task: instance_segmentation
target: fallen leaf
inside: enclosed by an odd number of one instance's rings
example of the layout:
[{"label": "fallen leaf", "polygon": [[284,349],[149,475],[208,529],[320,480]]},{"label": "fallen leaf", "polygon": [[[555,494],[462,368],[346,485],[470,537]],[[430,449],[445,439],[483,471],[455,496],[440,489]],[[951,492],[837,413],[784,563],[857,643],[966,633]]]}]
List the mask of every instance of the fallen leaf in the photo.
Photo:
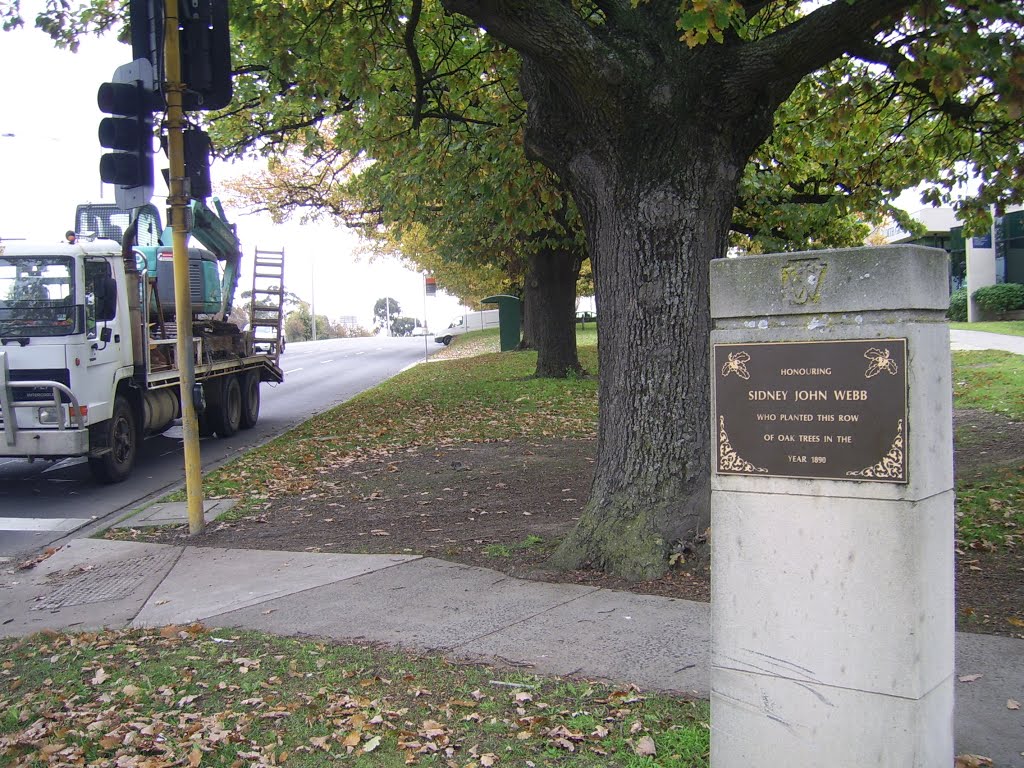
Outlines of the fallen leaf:
[{"label": "fallen leaf", "polygon": [[342,741],[342,745],[346,747],[353,747],[358,746],[361,740],[361,734],[357,731],[353,731],[346,736]]},{"label": "fallen leaf", "polygon": [[110,676],[103,668],[99,668],[93,677],[90,681],[92,685],[99,685],[106,681]]},{"label": "fallen leaf", "polygon": [[190,753],[188,759],[189,766],[192,768],[197,768],[201,765],[202,759],[202,752],[198,748],[194,748]]},{"label": "fallen leaf", "polygon": [[983,673],[974,673],[972,674],[963,675],[958,678],[959,682],[967,683],[971,683],[976,681],[983,677]]},{"label": "fallen leaf", "polygon": [[1024,620],[1016,617],[1009,617],[1008,621],[1012,626],[1024,628]]},{"label": "fallen leaf", "polygon": [[381,739],[380,735],[375,736],[364,744],[362,750],[365,754],[373,751],[380,745]]},{"label": "fallen leaf", "polygon": [[1007,709],[1012,710],[1019,710],[1021,706],[1020,702],[1012,698],[1007,700]]},{"label": "fallen leaf", "polygon": [[657,752],[655,743],[652,737],[646,735],[641,737],[634,746],[634,752],[639,756],[655,756]]},{"label": "fallen leaf", "polygon": [[992,766],[993,762],[990,758],[969,754],[955,756],[954,768],[982,768],[985,766]]}]

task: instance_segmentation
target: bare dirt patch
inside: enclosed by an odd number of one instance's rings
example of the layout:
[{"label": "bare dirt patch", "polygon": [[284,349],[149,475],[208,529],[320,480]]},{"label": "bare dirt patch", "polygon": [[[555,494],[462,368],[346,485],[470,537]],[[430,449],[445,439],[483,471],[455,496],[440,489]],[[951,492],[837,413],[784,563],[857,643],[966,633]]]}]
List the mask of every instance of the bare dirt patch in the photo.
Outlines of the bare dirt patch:
[{"label": "bare dirt patch", "polygon": [[[577,521],[588,495],[596,450],[596,440],[520,440],[404,450],[381,459],[362,461],[322,477],[313,492],[269,500],[262,508],[240,519],[212,524],[201,536],[187,540],[190,545],[281,550],[366,553],[415,553],[493,569],[521,578],[586,584],[641,593],[702,601],[710,599],[710,574],[706,542],[693,542],[663,578],[634,584],[593,571],[555,572],[544,567],[549,552]],[[1024,553],[1021,548],[975,549],[962,543],[957,552],[957,620],[960,629],[1017,636],[1024,634]],[[1024,465],[1024,425],[981,411],[963,411],[956,414],[958,478],[985,476],[994,469]],[[188,535],[179,527],[129,533],[138,539],[181,543]]]}]

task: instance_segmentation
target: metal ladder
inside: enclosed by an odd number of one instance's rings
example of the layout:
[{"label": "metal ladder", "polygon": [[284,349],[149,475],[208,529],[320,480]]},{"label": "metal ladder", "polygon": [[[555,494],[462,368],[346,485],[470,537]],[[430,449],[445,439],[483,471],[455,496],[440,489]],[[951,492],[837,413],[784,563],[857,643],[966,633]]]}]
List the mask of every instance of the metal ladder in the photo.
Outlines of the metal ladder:
[{"label": "metal ladder", "polygon": [[283,282],[284,272],[284,250],[277,251],[263,250],[256,248],[250,311],[250,331],[253,336],[254,349],[265,352],[276,361],[280,355],[282,347],[284,288]]}]

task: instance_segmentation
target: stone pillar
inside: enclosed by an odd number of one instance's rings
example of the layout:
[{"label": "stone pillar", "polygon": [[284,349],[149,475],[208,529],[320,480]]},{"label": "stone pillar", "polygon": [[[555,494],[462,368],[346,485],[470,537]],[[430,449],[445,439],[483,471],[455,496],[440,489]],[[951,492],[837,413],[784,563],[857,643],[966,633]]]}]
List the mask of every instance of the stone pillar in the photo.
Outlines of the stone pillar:
[{"label": "stone pillar", "polygon": [[882,247],[723,259],[712,263],[712,355],[713,407],[711,760],[713,768],[826,765],[830,768],[948,767],[952,760],[954,600],[951,363],[945,313],[948,303],[946,252],[917,246]]}]

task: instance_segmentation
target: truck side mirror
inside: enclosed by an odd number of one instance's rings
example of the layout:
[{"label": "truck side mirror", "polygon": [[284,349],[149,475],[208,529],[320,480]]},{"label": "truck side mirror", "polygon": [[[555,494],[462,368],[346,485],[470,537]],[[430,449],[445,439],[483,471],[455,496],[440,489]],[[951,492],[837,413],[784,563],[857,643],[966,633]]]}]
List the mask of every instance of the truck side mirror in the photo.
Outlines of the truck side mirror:
[{"label": "truck side mirror", "polygon": [[116,316],[117,296],[116,280],[112,277],[101,277],[96,280],[94,287],[96,320],[101,322],[112,320]]}]

